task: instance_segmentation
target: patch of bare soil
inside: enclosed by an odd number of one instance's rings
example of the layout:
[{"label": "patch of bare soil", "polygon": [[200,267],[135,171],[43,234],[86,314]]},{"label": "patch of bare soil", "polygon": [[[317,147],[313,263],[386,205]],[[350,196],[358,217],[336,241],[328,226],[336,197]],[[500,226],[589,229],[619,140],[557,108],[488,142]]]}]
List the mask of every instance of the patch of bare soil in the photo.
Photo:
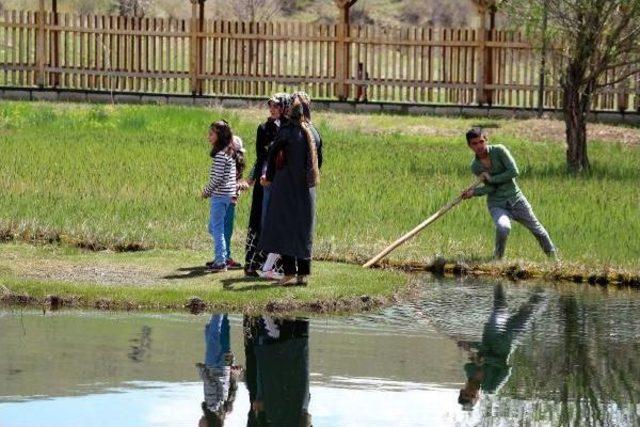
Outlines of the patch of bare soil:
[{"label": "patch of bare soil", "polygon": [[20,267],[18,274],[22,277],[28,279],[50,280],[54,281],[88,283],[93,283],[101,285],[122,285],[126,284],[135,285],[149,285],[158,283],[164,281],[157,272],[144,269],[127,266],[95,266],[73,265],[55,262],[48,262],[40,264]]},{"label": "patch of bare soil", "polygon": [[398,129],[398,131],[411,135],[427,136],[432,137],[455,137],[461,135],[462,130],[458,129],[437,127],[424,125],[413,125],[404,127]]},{"label": "patch of bare soil", "polygon": [[[466,128],[446,127],[440,123],[430,125],[427,117],[424,124],[407,124],[400,120],[395,124],[386,122],[371,126],[368,116],[357,116],[341,114],[330,114],[329,118],[332,127],[340,130],[356,132],[372,135],[379,135],[398,134],[433,137],[461,137]],[[504,120],[499,122],[499,129],[494,130],[490,129],[490,133],[498,133],[510,135],[532,141],[541,141],[561,143],[565,143],[565,125],[562,120],[550,119],[542,119]],[[640,128],[618,126],[596,123],[591,123],[587,125],[588,139],[609,143],[621,143],[627,145],[640,145]]]},{"label": "patch of bare soil", "polygon": [[[545,141],[563,143],[565,142],[565,123],[559,120],[543,119],[528,119],[508,122],[502,126],[501,131],[505,133],[509,133],[532,141]],[[620,143],[630,145],[640,145],[640,129],[594,123],[589,123],[587,127],[588,139],[611,143]]]}]

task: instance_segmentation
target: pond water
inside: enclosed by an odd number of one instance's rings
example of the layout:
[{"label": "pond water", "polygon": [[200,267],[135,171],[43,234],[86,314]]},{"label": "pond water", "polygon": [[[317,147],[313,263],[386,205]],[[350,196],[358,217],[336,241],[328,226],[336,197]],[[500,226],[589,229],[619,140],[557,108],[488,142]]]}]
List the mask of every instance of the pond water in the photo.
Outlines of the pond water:
[{"label": "pond water", "polygon": [[24,310],[4,308],[0,312],[0,427],[31,426],[195,426],[202,425],[295,427],[302,426],[600,425],[623,426],[640,425],[640,293],[633,291],[569,285],[543,285],[472,281],[436,281],[427,277],[420,299],[373,313],[343,317],[281,318],[218,313],[203,315]]}]

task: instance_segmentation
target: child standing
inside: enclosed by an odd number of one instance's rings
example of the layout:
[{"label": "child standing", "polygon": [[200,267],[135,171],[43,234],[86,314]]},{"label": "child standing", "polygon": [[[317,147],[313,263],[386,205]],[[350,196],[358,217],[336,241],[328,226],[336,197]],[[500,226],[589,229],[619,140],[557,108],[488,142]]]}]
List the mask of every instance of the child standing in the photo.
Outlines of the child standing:
[{"label": "child standing", "polygon": [[233,135],[228,123],[222,120],[211,124],[209,128],[208,139],[211,146],[210,156],[213,158],[208,183],[201,193],[201,198],[211,198],[210,211],[210,217],[208,229],[213,238],[214,246],[214,261],[207,266],[211,272],[227,271],[226,261],[227,250],[225,238],[225,220],[228,209],[237,193],[237,186],[236,163],[233,157],[232,146]]},{"label": "child standing", "polygon": [[233,135],[229,150],[236,164],[236,171],[237,191],[226,211],[225,220],[225,233],[226,255],[226,263],[227,269],[234,270],[243,268],[241,264],[233,260],[231,253],[231,239],[233,231],[235,216],[235,210],[240,192],[247,189],[248,185],[242,179],[242,177],[245,165],[244,149],[242,139],[236,135]]}]

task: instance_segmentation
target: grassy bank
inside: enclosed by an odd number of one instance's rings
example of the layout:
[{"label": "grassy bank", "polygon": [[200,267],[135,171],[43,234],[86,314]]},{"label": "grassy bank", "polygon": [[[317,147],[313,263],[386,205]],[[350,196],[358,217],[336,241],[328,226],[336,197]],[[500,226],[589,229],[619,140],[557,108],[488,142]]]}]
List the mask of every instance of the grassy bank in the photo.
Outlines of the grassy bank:
[{"label": "grassy bank", "polygon": [[405,294],[407,277],[399,272],[376,270],[363,271],[359,266],[322,262],[314,263],[314,275],[308,287],[284,288],[265,281],[243,278],[242,273],[237,271],[209,275],[201,266],[208,253],[188,250],[151,250],[143,252],[93,252],[57,245],[45,245],[37,246],[20,243],[0,244],[0,302],[91,307],[106,309],[218,309],[234,311],[304,311],[323,312],[350,311],[368,309],[385,304]]},{"label": "grassy bank", "polygon": [[[562,259],[571,268],[604,271],[614,270],[638,274],[640,254],[640,191],[638,169],[640,162],[640,130],[592,125],[590,151],[594,171],[577,178],[565,173],[562,127],[558,122],[466,119],[364,115],[343,115],[320,112],[313,117],[325,140],[325,160],[318,198],[318,223],[315,257],[341,261],[364,261],[442,206],[472,181],[468,168],[471,157],[463,138],[463,131],[472,124],[489,124],[493,141],[508,145],[521,167],[520,185],[559,248]],[[205,139],[207,125],[216,118],[226,118],[245,141],[250,162],[254,157],[254,131],[265,111],[205,109],[172,107],[53,104],[3,102],[0,106],[0,154],[4,163],[0,171],[0,234],[9,240],[46,241],[96,249],[152,249],[206,253],[211,245],[206,229],[208,204],[196,198],[207,177],[209,161]],[[438,257],[477,265],[492,253],[493,227],[482,198],[465,202],[390,256],[392,263],[429,265]],[[508,244],[506,269],[515,260],[525,260],[539,270],[554,271],[559,267],[546,262],[532,235],[515,224]],[[239,259],[246,228],[250,196],[242,196],[238,208],[234,246]],[[348,275],[355,278],[361,271],[353,268]]]}]

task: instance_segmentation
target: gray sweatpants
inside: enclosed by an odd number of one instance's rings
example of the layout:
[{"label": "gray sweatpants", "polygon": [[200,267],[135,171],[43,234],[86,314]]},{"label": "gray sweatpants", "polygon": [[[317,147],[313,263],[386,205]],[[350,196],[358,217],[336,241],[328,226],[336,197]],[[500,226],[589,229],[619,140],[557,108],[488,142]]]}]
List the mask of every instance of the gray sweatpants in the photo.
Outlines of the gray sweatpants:
[{"label": "gray sweatpants", "polygon": [[549,236],[547,231],[537,219],[529,203],[524,197],[513,203],[508,202],[506,208],[496,207],[489,208],[489,210],[496,228],[496,233],[494,257],[500,259],[504,256],[507,238],[511,229],[511,220],[514,220],[522,224],[535,236],[544,252],[549,256],[555,256],[556,249]]}]

